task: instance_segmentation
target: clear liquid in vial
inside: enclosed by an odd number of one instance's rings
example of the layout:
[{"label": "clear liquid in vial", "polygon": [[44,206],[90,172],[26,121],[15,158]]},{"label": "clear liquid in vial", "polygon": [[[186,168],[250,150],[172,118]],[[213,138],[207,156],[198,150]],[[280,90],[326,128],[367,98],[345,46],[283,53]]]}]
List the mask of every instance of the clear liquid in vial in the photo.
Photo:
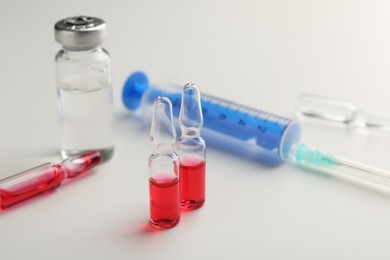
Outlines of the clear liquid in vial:
[{"label": "clear liquid in vial", "polygon": [[91,91],[85,92],[71,90],[68,88],[60,86],[57,90],[59,103],[60,119],[62,140],[61,149],[61,156],[64,158],[72,157],[90,151],[99,151],[102,155],[104,161],[109,160],[113,155],[114,148],[113,127],[112,89],[108,86]]}]

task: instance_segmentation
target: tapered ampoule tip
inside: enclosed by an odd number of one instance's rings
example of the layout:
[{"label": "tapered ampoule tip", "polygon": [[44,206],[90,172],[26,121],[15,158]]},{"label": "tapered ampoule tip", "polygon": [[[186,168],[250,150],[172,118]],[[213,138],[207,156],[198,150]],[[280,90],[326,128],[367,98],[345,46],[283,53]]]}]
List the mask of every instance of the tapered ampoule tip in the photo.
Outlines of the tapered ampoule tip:
[{"label": "tapered ampoule tip", "polygon": [[200,93],[198,88],[196,84],[192,83],[189,83],[184,86],[182,94],[182,102],[180,112],[179,120],[181,128],[184,133],[189,132],[186,130],[191,130],[192,133],[194,131],[199,133],[201,128],[203,124],[203,117],[200,98]]},{"label": "tapered ampoule tip", "polygon": [[183,98],[187,99],[191,99],[195,101],[196,102],[200,101],[200,93],[199,88],[196,84],[192,83],[188,83],[184,86],[183,91]]},{"label": "tapered ampoule tip", "polygon": [[67,175],[68,178],[72,178],[77,176],[81,174],[102,163],[103,163],[103,156],[101,152],[97,151],[91,151],[79,155],[76,157],[67,159],[61,164],[65,167]]},{"label": "tapered ampoule tip", "polygon": [[193,89],[192,90],[199,92],[199,90],[198,86],[194,83],[190,83],[192,82],[185,84],[184,89],[185,90],[189,89],[189,90]]},{"label": "tapered ampoule tip", "polygon": [[163,146],[172,146],[176,139],[176,131],[173,123],[172,102],[166,97],[160,96],[155,99],[154,104],[153,116],[151,130],[150,134],[152,142],[156,148]]}]

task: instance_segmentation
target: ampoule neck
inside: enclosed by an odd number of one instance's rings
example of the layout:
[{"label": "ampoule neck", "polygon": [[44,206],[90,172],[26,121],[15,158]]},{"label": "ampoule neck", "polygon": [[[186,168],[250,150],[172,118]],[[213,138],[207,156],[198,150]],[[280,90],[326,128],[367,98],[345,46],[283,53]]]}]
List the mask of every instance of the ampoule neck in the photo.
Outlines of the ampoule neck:
[{"label": "ampoule neck", "polygon": [[173,144],[171,145],[158,145],[154,147],[153,155],[154,154],[169,154],[174,153]]},{"label": "ampoule neck", "polygon": [[181,138],[190,139],[192,139],[200,137],[200,132],[199,128],[191,127],[184,127],[182,124],[181,126]]},{"label": "ampoule neck", "polygon": [[62,168],[65,172],[66,177],[69,178],[75,177],[81,174],[102,163],[103,163],[103,156],[101,152],[97,151],[92,151],[80,155],[75,157],[69,157],[64,160],[59,164],[56,165]]}]

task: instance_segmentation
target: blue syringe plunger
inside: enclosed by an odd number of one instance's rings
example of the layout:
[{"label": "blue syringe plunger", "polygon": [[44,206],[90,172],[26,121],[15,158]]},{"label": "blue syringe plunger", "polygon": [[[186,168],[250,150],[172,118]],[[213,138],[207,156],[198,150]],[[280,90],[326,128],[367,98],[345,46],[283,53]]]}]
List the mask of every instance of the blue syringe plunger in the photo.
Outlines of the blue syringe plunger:
[{"label": "blue syringe plunger", "polygon": [[124,86],[122,94],[122,98],[123,102],[126,107],[127,108],[131,110],[136,110],[140,105],[141,99],[144,93],[149,87],[149,82],[148,78],[146,74],[140,71],[139,71],[132,73],[128,78]]}]

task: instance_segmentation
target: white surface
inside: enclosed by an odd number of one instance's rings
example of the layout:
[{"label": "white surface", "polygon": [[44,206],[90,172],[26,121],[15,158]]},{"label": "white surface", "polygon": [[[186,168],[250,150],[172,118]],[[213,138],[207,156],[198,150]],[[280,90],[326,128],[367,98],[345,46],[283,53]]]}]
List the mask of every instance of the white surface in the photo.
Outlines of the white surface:
[{"label": "white surface", "polygon": [[[389,259],[388,240],[390,236],[390,193],[367,188],[334,178],[302,171],[290,165],[269,169],[261,165],[209,148],[207,160],[207,202],[201,210],[182,214],[182,221],[176,228],[165,231],[155,231],[147,225],[149,216],[147,159],[151,150],[148,131],[129,118],[120,100],[122,85],[129,73],[137,69],[147,70],[153,82],[175,80],[183,84],[190,81],[198,84],[202,91],[282,115],[292,115],[299,93],[308,92],[349,99],[365,107],[390,112],[389,94],[390,48],[390,2],[386,1],[280,1],[154,1],[124,1],[120,4],[113,1],[4,1],[0,6],[1,41],[0,150],[0,172],[5,176],[47,161],[59,161],[59,132],[54,81],[54,55],[60,47],[54,40],[53,26],[57,20],[71,15],[86,14],[101,17],[108,22],[109,38],[105,46],[112,55],[116,113],[116,153],[114,159],[88,176],[63,185],[56,191],[0,213],[0,233],[1,259],[288,259]],[[375,133],[305,122],[303,141],[329,152],[390,170],[389,150],[389,134]]]}]

